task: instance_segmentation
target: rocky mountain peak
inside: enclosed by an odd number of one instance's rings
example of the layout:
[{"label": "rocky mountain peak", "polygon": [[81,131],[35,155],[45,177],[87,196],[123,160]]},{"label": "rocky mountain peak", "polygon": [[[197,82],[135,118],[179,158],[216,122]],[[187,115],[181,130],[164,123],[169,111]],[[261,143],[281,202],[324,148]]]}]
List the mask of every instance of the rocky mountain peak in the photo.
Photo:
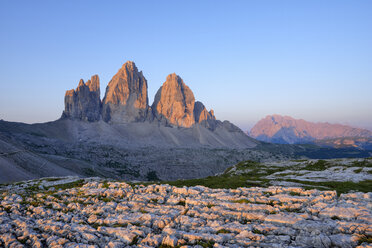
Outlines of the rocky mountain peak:
[{"label": "rocky mountain peak", "polygon": [[184,127],[191,127],[195,123],[194,114],[194,109],[195,99],[193,93],[187,85],[183,82],[182,78],[174,73],[167,76],[166,80],[156,94],[152,108],[155,117],[160,120],[164,121],[168,124],[175,126]]},{"label": "rocky mountain peak", "polygon": [[147,81],[141,72],[139,72],[133,61],[127,61],[113,77],[107,86],[105,96],[103,100],[103,118],[105,121],[116,122],[123,122],[142,121],[146,119],[148,110],[148,104]]},{"label": "rocky mountain peak", "polygon": [[203,103],[202,103],[198,101],[196,103],[195,101],[194,112],[195,122],[200,124],[210,129],[214,130],[216,125],[216,119],[214,115],[214,111],[212,110],[208,112],[206,108]]},{"label": "rocky mountain peak", "polygon": [[62,115],[62,118],[68,118],[81,120],[93,122],[94,121],[99,121],[101,114],[100,85],[98,75],[93,75],[89,81],[85,84],[83,79],[80,80],[78,86],[74,91],[74,89],[66,91],[65,98],[65,109]]}]

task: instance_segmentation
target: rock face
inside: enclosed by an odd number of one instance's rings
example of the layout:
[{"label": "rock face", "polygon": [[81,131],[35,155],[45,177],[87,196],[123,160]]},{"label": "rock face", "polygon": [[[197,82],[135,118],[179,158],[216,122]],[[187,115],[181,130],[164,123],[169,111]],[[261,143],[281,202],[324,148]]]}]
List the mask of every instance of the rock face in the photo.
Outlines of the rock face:
[{"label": "rock face", "polygon": [[216,120],[213,110],[208,111],[201,101],[195,102],[194,94],[178,75],[174,73],[167,76],[166,80],[157,92],[151,108],[148,103],[148,88],[147,81],[140,70],[139,72],[134,62],[127,61],[112,78],[108,84],[102,103],[100,100],[99,77],[94,75],[86,84],[81,80],[77,89],[66,92],[65,101],[65,110],[61,118],[68,118],[91,121],[90,122],[102,120],[109,123],[114,123],[118,124],[122,123],[145,122],[158,122],[163,125],[178,127],[190,128],[197,124],[213,131],[218,127],[220,127],[231,132],[241,132],[240,129],[227,121],[223,122]]},{"label": "rock face", "polygon": [[214,111],[212,110],[211,110],[208,112],[205,106],[201,102],[197,101],[194,106],[194,112],[195,122],[200,124],[210,129],[214,130],[217,124],[216,119],[214,115]]},{"label": "rock face", "polygon": [[173,126],[185,127],[187,128],[192,126],[195,122],[194,115],[194,111],[195,99],[193,93],[180,77],[174,73],[169,75],[168,75],[166,80],[162,86],[157,92],[152,106],[152,110],[155,117],[159,120]]},{"label": "rock face", "polygon": [[99,78],[98,75],[93,75],[90,80],[86,83],[81,79],[78,86],[75,91],[74,89],[66,91],[65,98],[65,109],[62,115],[62,118],[68,118],[82,120],[91,122],[100,120],[101,114],[100,86]]},{"label": "rock face", "polygon": [[114,76],[108,84],[103,102],[102,116],[104,121],[117,123],[124,122],[144,121],[147,117],[148,105],[147,81],[141,72],[139,72],[134,62],[128,61],[122,67]]},{"label": "rock face", "polygon": [[271,115],[273,116],[268,116],[258,122],[251,130],[250,135],[259,140],[268,142],[292,144],[297,143],[305,143],[312,142],[316,140],[320,140],[344,137],[372,137],[372,132],[368,130],[337,124],[321,123],[314,123],[299,119],[295,119],[289,116]]}]

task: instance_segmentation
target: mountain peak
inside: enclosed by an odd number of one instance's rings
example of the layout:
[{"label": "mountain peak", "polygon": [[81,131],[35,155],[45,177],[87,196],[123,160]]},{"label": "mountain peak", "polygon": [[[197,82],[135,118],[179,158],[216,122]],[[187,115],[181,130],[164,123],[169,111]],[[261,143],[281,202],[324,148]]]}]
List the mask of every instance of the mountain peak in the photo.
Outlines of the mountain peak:
[{"label": "mountain peak", "polygon": [[275,114],[276,115],[269,115],[262,119],[251,129],[250,134],[253,137],[259,140],[277,143],[287,143],[291,144],[296,143],[307,143],[315,140],[335,138],[346,137],[371,137],[372,133],[371,131],[338,124],[318,123],[309,122],[302,119],[295,119],[289,116],[283,116]]},{"label": "mountain peak", "polygon": [[176,126],[185,127],[191,127],[195,123],[194,114],[194,108],[195,100],[193,92],[190,89],[183,81],[181,77],[174,73],[167,75],[166,80],[156,94],[152,109],[154,113],[155,117],[161,120],[165,120],[168,124]]},{"label": "mountain peak", "polygon": [[127,61],[118,71],[113,77],[107,86],[105,96],[103,100],[103,118],[105,121],[118,122],[124,122],[141,121],[145,120],[148,108],[148,104],[147,81],[141,72],[139,72],[133,61]]},{"label": "mountain peak", "polygon": [[92,121],[91,122],[99,120],[101,115],[100,85],[98,75],[93,75],[89,81],[85,84],[83,79],[80,80],[77,88],[66,91],[65,98],[65,109],[62,115],[62,118],[69,118],[88,121]]}]

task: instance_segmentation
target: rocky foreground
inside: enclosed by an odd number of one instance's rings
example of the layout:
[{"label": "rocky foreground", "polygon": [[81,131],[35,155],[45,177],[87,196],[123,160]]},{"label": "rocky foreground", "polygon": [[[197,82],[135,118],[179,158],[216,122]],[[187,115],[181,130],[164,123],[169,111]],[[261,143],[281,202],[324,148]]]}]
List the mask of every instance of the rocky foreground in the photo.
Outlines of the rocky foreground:
[{"label": "rocky foreground", "polygon": [[372,193],[353,193],[337,195],[335,191],[306,190],[296,187],[284,187],[276,186],[265,188],[212,189],[200,186],[179,188],[167,185],[131,185],[120,182],[109,182],[96,178],[85,179],[71,178],[48,178],[39,180],[20,183],[0,187],[0,247],[191,247],[357,247],[371,247],[372,223]]}]

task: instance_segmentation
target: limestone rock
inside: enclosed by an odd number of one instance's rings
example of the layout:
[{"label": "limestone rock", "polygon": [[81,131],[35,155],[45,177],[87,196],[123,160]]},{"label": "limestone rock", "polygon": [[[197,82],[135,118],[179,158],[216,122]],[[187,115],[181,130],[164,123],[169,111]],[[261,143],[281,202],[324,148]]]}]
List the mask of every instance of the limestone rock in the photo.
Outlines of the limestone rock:
[{"label": "limestone rock", "polygon": [[129,61],[125,63],[113,77],[107,86],[105,96],[102,102],[103,102],[102,116],[104,121],[117,123],[143,121],[146,119],[148,110],[148,102],[147,81],[141,72],[139,72],[134,62]]},{"label": "limestone rock", "polygon": [[101,112],[100,88],[100,84],[98,75],[95,75],[86,83],[81,79],[78,86],[75,91],[74,89],[66,91],[65,98],[65,109],[62,115],[62,118],[68,118],[82,120],[91,122],[100,120]]},{"label": "limestone rock", "polygon": [[214,130],[215,129],[217,124],[216,119],[214,115],[214,111],[212,110],[211,110],[208,112],[205,106],[201,102],[197,101],[194,106],[194,112],[195,122],[200,124],[212,130]]},{"label": "limestone rock", "polygon": [[180,77],[174,73],[169,75],[168,75],[166,80],[162,86],[156,94],[152,108],[155,118],[168,124],[174,126],[185,127],[187,128],[193,126],[195,122],[194,115],[194,109],[195,99],[193,93]]}]

